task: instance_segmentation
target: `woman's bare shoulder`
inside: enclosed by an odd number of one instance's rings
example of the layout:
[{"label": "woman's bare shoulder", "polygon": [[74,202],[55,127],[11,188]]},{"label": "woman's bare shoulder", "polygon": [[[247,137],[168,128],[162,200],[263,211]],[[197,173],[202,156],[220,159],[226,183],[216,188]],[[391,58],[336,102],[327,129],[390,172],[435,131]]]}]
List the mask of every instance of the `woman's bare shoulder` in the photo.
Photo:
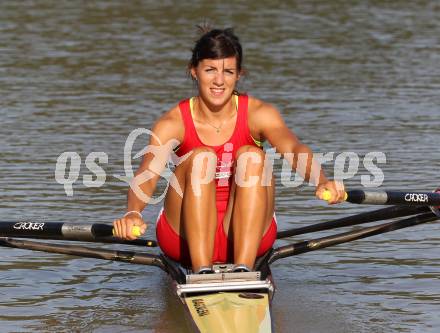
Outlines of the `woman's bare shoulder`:
[{"label": "woman's bare shoulder", "polygon": [[153,133],[159,137],[161,141],[168,141],[172,139],[176,139],[181,142],[183,141],[184,133],[184,127],[179,106],[175,105],[169,110],[163,114],[157,119],[152,128]]},{"label": "woman's bare shoulder", "polygon": [[249,119],[254,121],[261,122],[279,119],[281,118],[279,111],[273,105],[255,97],[249,96],[248,109]]}]

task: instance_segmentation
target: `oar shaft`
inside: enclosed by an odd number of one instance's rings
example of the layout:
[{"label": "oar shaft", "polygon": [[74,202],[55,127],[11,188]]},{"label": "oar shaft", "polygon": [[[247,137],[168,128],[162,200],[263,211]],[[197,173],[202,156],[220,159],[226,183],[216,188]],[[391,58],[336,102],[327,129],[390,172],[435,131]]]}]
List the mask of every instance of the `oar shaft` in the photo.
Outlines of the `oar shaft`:
[{"label": "oar shaft", "polygon": [[33,222],[29,221],[23,222],[9,221],[7,222],[0,222],[0,235],[8,237],[33,238],[66,240],[75,241],[100,242],[109,243],[119,243],[131,245],[137,245],[151,247],[157,246],[156,242],[151,240],[139,239],[128,241],[113,237],[113,226],[106,224],[92,224],[70,223],[48,222]]},{"label": "oar shaft", "polygon": [[429,207],[425,206],[392,206],[373,211],[358,214],[334,220],[301,227],[293,229],[281,231],[277,233],[277,239],[278,239],[314,232],[357,225],[376,221],[412,215],[430,211]]},{"label": "oar shaft", "polygon": [[45,243],[25,240],[19,240],[11,238],[0,237],[0,246],[23,249],[70,255],[73,255],[83,257],[126,262],[137,264],[157,266],[164,270],[165,270],[164,263],[158,255],[128,251],[120,251],[105,249],[99,249],[87,247],[64,244]]},{"label": "oar shaft", "polygon": [[84,240],[95,239],[99,237],[105,237],[112,236],[113,227],[111,225],[103,224],[92,224],[70,223],[46,222],[40,222],[23,221],[19,222],[0,222],[0,234],[15,237],[32,237],[36,238],[53,237],[59,237],[59,239],[67,238],[70,239]]},{"label": "oar shaft", "polygon": [[434,213],[430,212],[415,216],[410,218],[378,225],[376,226],[368,227],[353,231],[320,238],[279,247],[273,251],[269,260],[268,259],[269,264],[281,258],[300,254],[313,251],[331,246],[340,244],[392,231],[417,225],[420,224],[429,222],[439,219]]},{"label": "oar shaft", "polygon": [[347,191],[347,196],[346,201],[351,203],[360,204],[385,205],[413,205],[436,206],[440,206],[440,193],[427,192],[397,191],[373,191],[355,190]]}]

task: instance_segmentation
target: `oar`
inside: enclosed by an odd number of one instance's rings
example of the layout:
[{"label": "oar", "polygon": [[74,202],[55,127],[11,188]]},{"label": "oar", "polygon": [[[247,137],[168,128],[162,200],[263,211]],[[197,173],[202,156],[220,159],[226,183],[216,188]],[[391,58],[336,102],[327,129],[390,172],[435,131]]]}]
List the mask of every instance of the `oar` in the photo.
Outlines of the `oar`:
[{"label": "oar", "polygon": [[[157,247],[156,241],[143,239],[129,240],[123,240],[113,236],[113,229],[112,225],[106,224],[58,223],[60,222],[33,222],[29,221],[13,222],[0,222],[0,236],[26,238],[57,239],[61,240],[94,242],[115,243],[152,247]],[[133,236],[137,237],[141,234],[138,226],[133,226]]]},{"label": "oar", "polygon": [[339,244],[345,243],[356,240],[396,230],[413,226],[424,223],[430,222],[440,218],[431,212],[428,212],[412,217],[393,222],[384,223],[376,226],[368,227],[353,231],[315,239],[279,247],[272,252],[268,260],[269,264],[281,258],[292,256],[320,249]]},{"label": "oar", "polygon": [[19,240],[11,238],[0,237],[0,246],[23,249],[70,255],[92,258],[126,262],[137,264],[157,266],[166,271],[165,265],[161,257],[162,256],[152,254],[127,251],[122,251],[106,249],[99,249],[88,247],[63,244],[46,243],[24,240]]},{"label": "oar", "polygon": [[429,207],[425,206],[392,206],[373,211],[362,213],[347,217],[325,222],[315,224],[297,228],[281,231],[277,233],[277,239],[285,238],[297,235],[320,231],[357,225],[376,221],[407,216],[430,211]]},{"label": "oar", "polygon": [[[345,201],[352,203],[359,204],[384,205],[412,205],[435,206],[440,206],[440,193],[432,192],[395,191],[374,191],[354,190],[346,191]],[[324,191],[323,196],[324,200],[330,200],[331,196],[330,191]]]}]

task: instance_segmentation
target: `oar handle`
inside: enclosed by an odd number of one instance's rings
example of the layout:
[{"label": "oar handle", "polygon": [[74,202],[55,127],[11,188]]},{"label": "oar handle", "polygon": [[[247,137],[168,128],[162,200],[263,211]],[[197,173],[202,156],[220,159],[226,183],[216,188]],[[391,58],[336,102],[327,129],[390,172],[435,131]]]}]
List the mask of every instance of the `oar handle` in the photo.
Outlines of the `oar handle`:
[{"label": "oar handle", "polygon": [[[133,237],[137,237],[136,238],[141,236],[142,235],[141,230],[139,226],[134,225],[133,227],[132,225],[132,231],[131,233]],[[113,236],[115,236],[115,230],[113,227],[112,232]]]},{"label": "oar handle", "polygon": [[[323,200],[328,201],[332,200],[331,199],[331,192],[329,190],[325,190],[323,193]],[[347,201],[348,197],[348,193],[346,192],[345,191],[344,201]]]},{"label": "oar handle", "polygon": [[[0,221],[0,236],[5,237],[37,238],[52,239],[58,239],[82,241],[98,241],[133,244],[134,245],[144,245],[151,247],[156,245],[156,241],[139,239],[130,241],[114,238],[115,231],[112,225],[96,223],[92,224],[88,223],[71,223],[49,222],[18,221]],[[132,235],[139,238],[142,234],[139,226],[132,226]]]},{"label": "oar handle", "polygon": [[[356,204],[385,205],[409,205],[436,206],[440,206],[440,193],[430,192],[416,192],[408,191],[410,192],[398,191],[374,191],[354,190],[346,191],[345,201]],[[331,193],[327,189],[323,194],[323,199],[327,201],[331,200]]]}]

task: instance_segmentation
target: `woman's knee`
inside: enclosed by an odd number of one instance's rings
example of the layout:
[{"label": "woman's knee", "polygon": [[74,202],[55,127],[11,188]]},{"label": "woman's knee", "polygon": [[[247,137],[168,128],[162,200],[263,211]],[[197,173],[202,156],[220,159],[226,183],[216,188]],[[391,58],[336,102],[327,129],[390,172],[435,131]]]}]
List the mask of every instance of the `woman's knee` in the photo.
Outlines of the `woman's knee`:
[{"label": "woman's knee", "polygon": [[[243,146],[239,148],[236,154],[236,182],[239,186],[241,182],[250,183],[248,182],[255,183],[256,179],[255,177],[262,178],[264,174],[265,162],[265,154],[263,150],[257,147],[252,146]],[[263,178],[258,180],[263,181]],[[245,180],[249,178],[249,180]]]},{"label": "woman's knee", "polygon": [[217,158],[216,154],[214,150],[208,147],[197,147],[181,157],[181,161],[175,168],[176,172],[185,174],[190,176],[194,171],[200,175],[203,173],[210,172],[216,168],[217,162]]},{"label": "woman's knee", "polygon": [[191,153],[188,159],[188,167],[186,170],[186,176],[193,180],[196,179],[209,179],[210,181],[214,180],[217,164],[217,156],[214,150],[208,147],[197,147],[191,151]]},{"label": "woman's knee", "polygon": [[257,156],[261,156],[264,158],[265,153],[264,152],[261,148],[255,146],[249,145],[243,145],[245,146],[241,146],[237,151],[235,155],[236,160],[237,159],[242,155],[246,153],[249,153],[254,154]]},{"label": "woman's knee", "polygon": [[[215,185],[215,176],[217,164],[217,157],[214,151],[208,147],[198,147],[190,151],[184,161],[176,168],[175,173],[180,183],[183,183],[183,191],[185,192],[191,190],[194,195],[198,197],[212,192]],[[208,192],[205,191],[209,188]]]}]

